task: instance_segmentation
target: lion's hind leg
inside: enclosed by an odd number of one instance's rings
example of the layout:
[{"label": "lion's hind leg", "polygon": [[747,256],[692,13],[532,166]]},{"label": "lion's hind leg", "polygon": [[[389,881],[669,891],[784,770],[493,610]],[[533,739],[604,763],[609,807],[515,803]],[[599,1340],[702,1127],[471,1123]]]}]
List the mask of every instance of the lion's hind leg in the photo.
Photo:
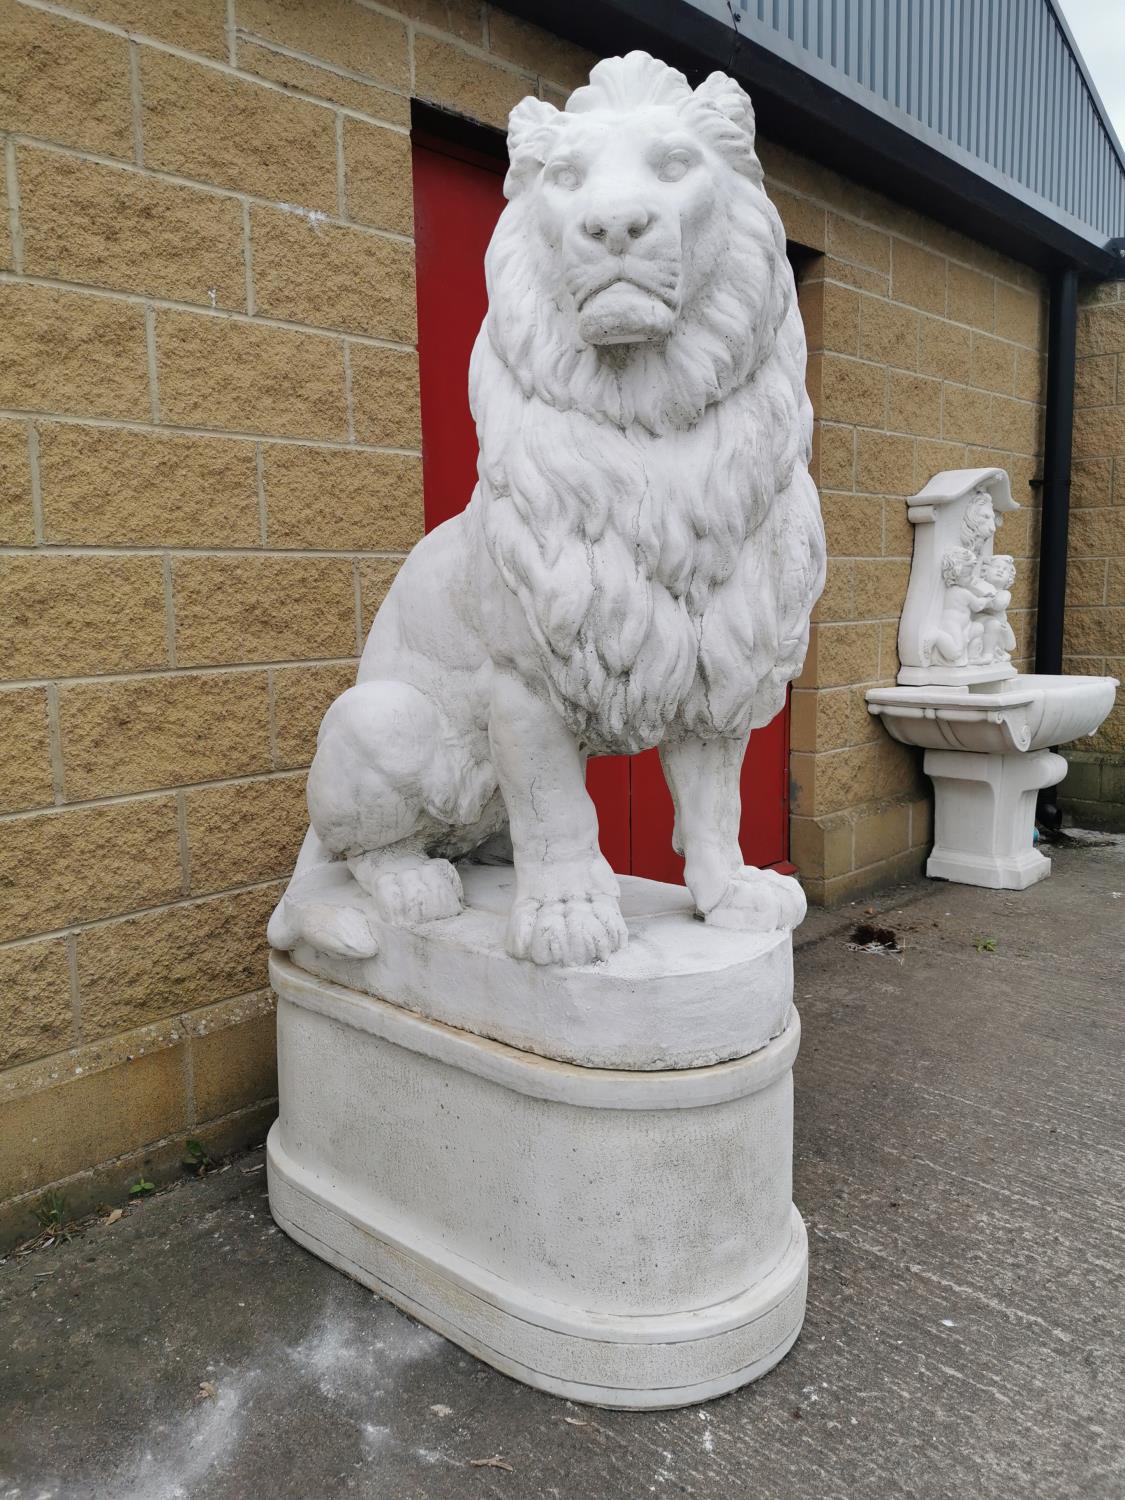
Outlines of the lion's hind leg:
[{"label": "lion's hind leg", "polygon": [[454,865],[446,859],[426,856],[418,841],[409,840],[401,844],[347,858],[349,869],[362,889],[373,898],[378,914],[385,920],[398,925],[411,925],[458,915],[463,899],[461,880]]},{"label": "lion's hind leg", "polygon": [[445,832],[474,822],[495,783],[489,765],[474,760],[464,744],[453,737],[441,712],[427,695],[409,684],[388,680],[370,680],[348,690],[330,707],[322,725],[308,783],[309,812],[316,835],[332,857],[345,860],[359,887],[371,898],[378,916],[394,924],[413,924],[456,915],[462,904],[461,881],[449,860],[429,857],[427,850]]}]

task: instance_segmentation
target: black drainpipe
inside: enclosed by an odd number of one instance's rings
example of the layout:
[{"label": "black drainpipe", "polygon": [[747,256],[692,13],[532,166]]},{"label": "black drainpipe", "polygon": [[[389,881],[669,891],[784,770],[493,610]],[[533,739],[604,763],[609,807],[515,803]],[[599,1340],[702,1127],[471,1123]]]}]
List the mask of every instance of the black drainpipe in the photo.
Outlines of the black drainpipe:
[{"label": "black drainpipe", "polygon": [[[1078,272],[1069,267],[1053,272],[1050,287],[1047,370],[1036,633],[1035,672],[1042,674],[1060,674],[1062,666],[1072,454],[1076,345]],[[1036,818],[1046,829],[1056,832],[1062,824],[1055,786],[1039,792]]]}]

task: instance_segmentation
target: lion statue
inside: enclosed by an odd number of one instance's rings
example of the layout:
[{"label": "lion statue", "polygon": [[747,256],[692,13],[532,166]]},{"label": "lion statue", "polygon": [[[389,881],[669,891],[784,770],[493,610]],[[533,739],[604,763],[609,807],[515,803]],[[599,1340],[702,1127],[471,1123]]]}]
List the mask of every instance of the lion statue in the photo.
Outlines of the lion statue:
[{"label": "lion statue", "polygon": [[512,857],[517,890],[506,929],[509,952],[542,965],[603,961],[626,941],[615,875],[599,851],[597,815],[583,783],[587,756],[658,749],[675,806],[675,842],[698,913],[710,924],[763,931],[797,924],[806,907],[797,881],[744,865],[739,847],[739,775],[751,731],[773,719],[806,655],[810,611],[824,583],[825,547],[817,493],[808,472],[813,414],[804,390],[806,349],[780,218],[764,192],[750,99],[732,79],[716,72],[693,91],[682,74],[640,51],[600,62],[562,110],[530,97],[511,111],[505,205],[486,256],[489,308],[472,355],[469,391],[479,439],[478,482],[467,509],[423,538],[404,564],[371,628],[355,683],[327,711],[307,784],[311,829],[268,936],[282,950],[301,941],[348,958],[375,954],[379,943],[362,907],[329,906],[300,895],[310,868],[344,859],[372,912],[386,923],[420,924],[461,910],[457,857]]}]

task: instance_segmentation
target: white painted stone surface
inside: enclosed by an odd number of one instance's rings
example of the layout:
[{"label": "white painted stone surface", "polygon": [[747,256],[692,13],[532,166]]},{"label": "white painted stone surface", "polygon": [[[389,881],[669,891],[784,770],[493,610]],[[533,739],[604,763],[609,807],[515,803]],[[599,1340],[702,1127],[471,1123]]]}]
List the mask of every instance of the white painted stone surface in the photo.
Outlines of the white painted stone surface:
[{"label": "white painted stone surface", "polygon": [[798,1334],[804,1313],[808,1253],[804,1228],[791,1200],[792,1068],[800,1031],[794,1011],[779,1037],[750,1056],[712,1067],[669,1071],[606,1070],[552,1062],[429,1020],[306,974],[276,955],[270,972],[278,997],[280,1117],[269,1135],[268,1162],[271,1209],[280,1225],[298,1241],[494,1366],[534,1386],[579,1401],[618,1407],[666,1407],[708,1399],[762,1374],[783,1356]]},{"label": "white painted stone surface", "polygon": [[[705,1399],[757,1377],[789,1349],[803,1321],[807,1246],[792,1198],[792,929],[806,913],[798,882],[742,863],[739,776],[750,732],[773,719],[805,658],[811,608],[823,585],[825,552],[818,498],[808,472],[813,416],[804,388],[805,344],[780,219],[764,192],[749,98],[721,73],[696,87],[643,52],[600,63],[562,111],[531,97],[511,113],[505,207],[486,257],[489,309],[473,353],[469,390],[480,442],[479,481],[465,512],[431,532],[405,562],[373,624],[354,685],[328,709],[309,776],[310,833],[269,929],[278,1009],[280,1118],[269,1141],[270,1209],[293,1237],[501,1369],[551,1392],[609,1405],[652,1408]],[[586,758],[658,747],[676,811],[675,846],[685,857],[686,891],[616,877],[600,853]]]},{"label": "white painted stone surface", "polygon": [[1019,507],[1012,497],[1007,473],[997,467],[940,472],[908,503],[908,518],[915,527],[912,569],[899,629],[900,684],[957,686],[999,681],[1016,675],[1009,656],[1015,641],[1006,618],[1015,571],[1011,556],[994,554],[995,535],[1006,513]]},{"label": "white painted stone surface", "polygon": [[1050,860],[1034,847],[1034,820],[1037,792],[1064,779],[1068,763],[1050,748],[1094,733],[1113,707],[1117,680],[1108,677],[1017,674],[1009,659],[1014,639],[1006,618],[1015,572],[1011,559],[993,554],[993,538],[1005,512],[1015,508],[1006,472],[998,469],[943,471],[906,503],[916,533],[911,575],[899,633],[900,686],[868,690],[867,706],[896,740],[925,748],[924,767],[935,788],[935,843],[926,868],[930,876],[992,888],[1023,889],[1050,874]]},{"label": "white painted stone surface", "polygon": [[887,728],[899,742],[935,749],[1005,755],[1035,752],[1094,733],[1113,706],[1116,678],[1070,675],[1019,674],[988,691],[957,687],[878,688],[867,691],[868,710],[881,716]]},{"label": "white painted stone surface", "polygon": [[1027,754],[976,754],[945,750],[927,750],[923,764],[935,787],[934,847],[927,861],[927,875],[989,888],[1023,889],[1050,875],[1051,860],[1032,845],[1037,791],[1062,781],[1068,767],[1064,758],[1046,749]]},{"label": "white painted stone surface", "polygon": [[[541,965],[582,965],[606,959],[626,942],[617,879],[599,851],[596,813],[584,786],[585,757],[658,747],[677,811],[675,839],[696,909],[711,925],[756,933],[792,928],[805,906],[797,883],[745,866],[738,846],[739,774],[750,732],[773,719],[804,660],[811,608],[823,585],[825,550],[817,493],[808,473],[813,415],[804,387],[806,347],[780,219],[764,192],[749,98],[729,77],[715,73],[693,91],[682,75],[642,52],[601,62],[563,110],[528,97],[510,115],[507,202],[486,257],[489,309],[471,360],[470,395],[480,442],[479,482],[465,511],[424,537],[400,571],[372,627],[355,684],[328,709],[309,776],[310,831],[292,884],[269,926],[270,943],[286,952],[301,944],[350,960],[376,956],[379,926],[456,917],[463,897],[453,860],[483,846],[514,855],[516,889],[505,934],[509,953]],[[319,901],[309,870],[345,861],[368,900],[344,909]]]}]

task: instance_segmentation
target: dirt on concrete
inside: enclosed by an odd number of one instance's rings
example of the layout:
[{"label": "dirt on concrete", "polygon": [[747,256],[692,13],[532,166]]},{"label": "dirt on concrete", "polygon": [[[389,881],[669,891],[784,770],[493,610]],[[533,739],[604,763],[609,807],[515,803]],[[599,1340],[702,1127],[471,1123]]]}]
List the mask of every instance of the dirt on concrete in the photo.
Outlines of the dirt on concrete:
[{"label": "dirt on concrete", "polygon": [[[649,1495],[731,1500],[1017,1500],[1121,1500],[1125,1487],[1125,839],[1080,839],[1054,850],[1054,877],[1022,894],[922,883],[815,921],[797,955],[796,996],[805,1031],[797,1069],[795,1198],[810,1228],[809,1312],[801,1340],[776,1370],[753,1386],[702,1407],[644,1415],[597,1411],[536,1393],[494,1372],[297,1247],[271,1224],[260,1152],[140,1204],[64,1243],[0,1264],[0,1500],[472,1500],[642,1500]],[[861,925],[894,932],[895,945],[851,941]]]}]

